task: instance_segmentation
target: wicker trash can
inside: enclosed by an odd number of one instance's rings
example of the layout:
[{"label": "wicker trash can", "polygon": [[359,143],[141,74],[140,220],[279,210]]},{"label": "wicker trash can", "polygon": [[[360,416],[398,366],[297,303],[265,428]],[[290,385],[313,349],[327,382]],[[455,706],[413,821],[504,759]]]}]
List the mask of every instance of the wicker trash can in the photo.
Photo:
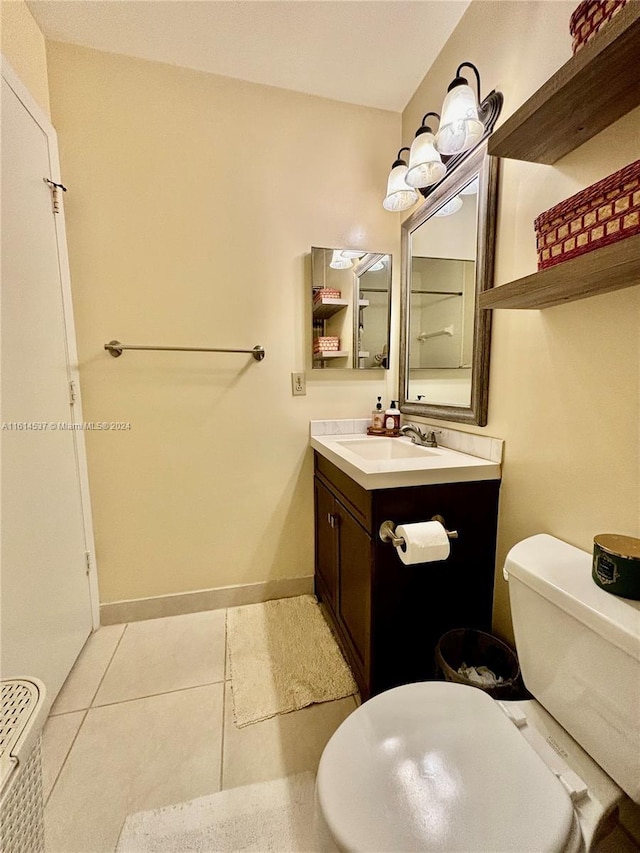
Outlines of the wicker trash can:
[{"label": "wicker trash can", "polygon": [[0,742],[0,849],[5,853],[44,853],[44,831],[41,756],[41,734],[45,719],[45,686],[36,678],[1,680]]}]

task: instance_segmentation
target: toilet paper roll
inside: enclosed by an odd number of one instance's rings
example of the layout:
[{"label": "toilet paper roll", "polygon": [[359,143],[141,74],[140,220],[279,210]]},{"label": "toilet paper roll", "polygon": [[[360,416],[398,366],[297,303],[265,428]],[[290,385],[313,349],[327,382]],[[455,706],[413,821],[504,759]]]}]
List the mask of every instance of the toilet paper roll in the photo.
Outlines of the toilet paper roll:
[{"label": "toilet paper roll", "polygon": [[405,540],[405,545],[395,547],[403,564],[409,565],[444,560],[448,558],[450,551],[450,543],[445,529],[439,521],[429,521],[396,526],[396,536],[401,537]]}]

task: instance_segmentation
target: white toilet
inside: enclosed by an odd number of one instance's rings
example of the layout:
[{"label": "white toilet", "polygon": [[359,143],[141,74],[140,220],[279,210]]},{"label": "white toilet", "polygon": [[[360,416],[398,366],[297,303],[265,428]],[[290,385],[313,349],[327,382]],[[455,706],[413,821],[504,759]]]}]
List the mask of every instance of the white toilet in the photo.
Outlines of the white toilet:
[{"label": "white toilet", "polygon": [[319,766],[316,789],[319,809],[338,848],[345,851],[432,851],[476,853],[523,851],[590,851],[597,840],[607,832],[624,792],[640,803],[640,604],[608,594],[591,581],[591,556],[549,535],[536,535],[518,544],[509,553],[503,570],[508,581],[516,643],[525,684],[538,701],[498,702],[476,688],[445,682],[421,682],[392,689],[369,700],[344,721],[327,744]]}]

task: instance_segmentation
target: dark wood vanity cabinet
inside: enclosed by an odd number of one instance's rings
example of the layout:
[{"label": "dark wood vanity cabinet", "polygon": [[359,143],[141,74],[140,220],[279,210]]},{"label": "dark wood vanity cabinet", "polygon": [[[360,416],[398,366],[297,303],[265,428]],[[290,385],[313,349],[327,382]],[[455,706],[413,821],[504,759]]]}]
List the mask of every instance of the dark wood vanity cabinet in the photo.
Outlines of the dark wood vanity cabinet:
[{"label": "dark wood vanity cabinet", "polygon": [[[468,626],[490,631],[492,611],[499,480],[396,488],[367,491],[318,453],[315,453],[315,589],[355,676],[363,699],[395,686],[435,677],[434,651],[440,635],[451,628]],[[392,545],[379,539],[378,531],[382,522],[388,519],[398,524],[428,520],[435,514],[443,515],[448,529],[459,531],[459,538],[451,541],[451,554],[446,561],[410,566],[404,565]]]},{"label": "dark wood vanity cabinet", "polygon": [[369,640],[371,617],[371,581],[372,537],[338,497],[325,485],[320,477],[315,478],[316,510],[316,595],[326,604],[335,627],[339,626],[342,641],[347,647],[345,651],[354,669],[362,677],[370,668]]}]

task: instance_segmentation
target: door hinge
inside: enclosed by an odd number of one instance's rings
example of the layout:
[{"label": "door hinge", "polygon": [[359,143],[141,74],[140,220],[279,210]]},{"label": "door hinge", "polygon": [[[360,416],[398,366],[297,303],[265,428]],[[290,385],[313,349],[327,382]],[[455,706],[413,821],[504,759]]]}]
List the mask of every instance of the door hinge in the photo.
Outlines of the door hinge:
[{"label": "door hinge", "polygon": [[69,380],[69,396],[70,406],[74,406],[76,402],[76,384],[74,380]]},{"label": "door hinge", "polygon": [[67,189],[63,184],[55,182],[45,177],[44,180],[51,190],[53,214],[57,214],[60,212],[59,189],[66,193]]},{"label": "door hinge", "polygon": [[86,574],[89,575],[91,571],[92,566],[91,557],[91,552],[86,550],[85,554]]}]

